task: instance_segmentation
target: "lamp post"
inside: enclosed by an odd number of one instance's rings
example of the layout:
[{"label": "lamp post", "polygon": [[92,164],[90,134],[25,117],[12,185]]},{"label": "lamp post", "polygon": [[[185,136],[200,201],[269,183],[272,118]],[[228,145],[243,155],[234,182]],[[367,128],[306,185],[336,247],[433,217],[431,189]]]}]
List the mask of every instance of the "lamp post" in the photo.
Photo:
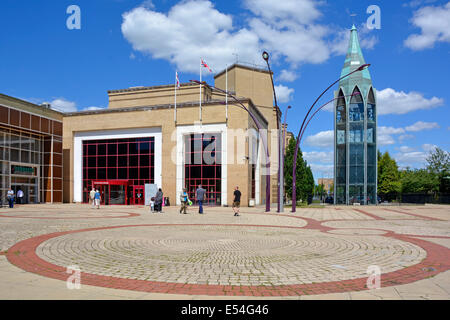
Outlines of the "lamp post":
[{"label": "lamp post", "polygon": [[296,164],[297,156],[301,138],[301,136],[305,122],[309,114],[312,110],[315,105],[318,101],[334,84],[356,72],[362,71],[371,65],[369,64],[364,64],[357,69],[341,77],[325,89],[318,97],[309,109],[303,121],[297,137],[296,147],[295,148],[293,162],[293,171],[292,175],[293,179],[292,186],[292,212],[296,212]]},{"label": "lamp post", "polygon": [[[266,212],[270,211],[270,162],[269,151],[267,142],[264,138],[264,135],[260,135],[262,136],[262,141],[266,151],[266,157],[267,169],[269,174],[266,174]],[[241,103],[242,102],[233,95],[227,91],[216,87],[211,85],[207,85],[212,89],[223,93],[237,102],[241,108],[245,110],[248,113],[255,123],[257,125],[259,133],[261,134],[262,127],[260,123],[251,111]],[[201,85],[203,83],[199,81],[195,80],[190,80],[190,81]]]},{"label": "lamp post", "polygon": [[[279,138],[278,141],[278,171],[277,182],[278,186],[277,191],[277,212],[279,212],[284,211],[284,207],[283,202],[281,198],[281,187],[282,189],[281,180],[282,179],[281,172],[281,160],[282,154],[281,156],[280,140]],[[269,72],[271,78],[271,82],[272,86],[274,99],[276,110],[277,117],[277,121],[278,137],[280,138],[280,127],[279,108],[277,102],[276,92],[275,91],[273,77],[269,62],[269,56],[268,52],[265,51],[262,53],[262,57],[266,62]]]},{"label": "lamp post", "polygon": [[280,173],[281,177],[280,191],[283,201],[282,203],[283,205],[280,212],[284,212],[284,171],[285,155],[285,151],[286,131],[286,123],[287,113],[290,108],[291,110],[291,106],[290,105],[286,107],[282,129],[282,143],[281,158],[282,160]]}]

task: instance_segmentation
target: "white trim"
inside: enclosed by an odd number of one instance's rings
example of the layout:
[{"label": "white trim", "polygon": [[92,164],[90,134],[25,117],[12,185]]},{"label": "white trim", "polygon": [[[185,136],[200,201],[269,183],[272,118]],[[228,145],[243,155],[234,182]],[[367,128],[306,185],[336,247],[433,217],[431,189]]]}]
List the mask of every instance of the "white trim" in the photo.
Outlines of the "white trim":
[{"label": "white trim", "polygon": [[184,179],[184,136],[188,134],[215,133],[221,133],[222,149],[221,170],[222,168],[221,191],[221,204],[222,206],[227,204],[227,130],[226,123],[223,124],[199,125],[181,126],[177,126],[177,146],[176,169],[176,204],[181,205],[179,197],[182,191]]},{"label": "white trim", "polygon": [[136,129],[124,129],[100,131],[78,132],[74,132],[74,152],[73,185],[74,189],[73,194],[73,202],[82,202],[82,142],[88,140],[113,139],[135,138],[144,137],[155,137],[155,152],[154,183],[161,187],[162,185],[162,137],[161,128],[138,128]]}]

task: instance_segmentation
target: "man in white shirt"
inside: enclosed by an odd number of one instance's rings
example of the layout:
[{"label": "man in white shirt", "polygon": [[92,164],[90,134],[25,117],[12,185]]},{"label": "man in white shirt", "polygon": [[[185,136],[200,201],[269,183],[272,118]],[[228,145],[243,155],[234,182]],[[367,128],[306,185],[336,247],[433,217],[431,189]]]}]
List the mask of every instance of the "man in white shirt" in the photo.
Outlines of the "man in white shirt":
[{"label": "man in white shirt", "polygon": [[24,193],[20,188],[17,192],[17,204],[22,204],[22,200],[24,196]]},{"label": "man in white shirt", "polygon": [[7,193],[7,197],[9,205],[9,208],[13,208],[14,204],[14,191],[11,189],[9,189]]},{"label": "man in white shirt", "polygon": [[94,208],[96,204],[95,203],[95,197],[96,191],[94,187],[92,187],[92,190],[91,190],[89,195],[91,200],[92,206],[92,208]]}]

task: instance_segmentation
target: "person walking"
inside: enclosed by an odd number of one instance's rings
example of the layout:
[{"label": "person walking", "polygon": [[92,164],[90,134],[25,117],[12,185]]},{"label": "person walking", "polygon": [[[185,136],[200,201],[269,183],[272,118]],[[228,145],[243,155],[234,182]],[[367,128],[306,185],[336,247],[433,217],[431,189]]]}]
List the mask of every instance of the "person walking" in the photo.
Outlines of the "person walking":
[{"label": "person walking", "polygon": [[155,205],[154,203],[155,212],[159,212],[162,213],[162,207],[163,197],[163,193],[161,188],[160,187],[155,196]]},{"label": "person walking", "polygon": [[197,189],[196,192],[196,198],[199,205],[199,214],[203,214],[203,202],[205,199],[206,190],[202,188],[202,185],[200,184]]},{"label": "person walking", "polygon": [[15,199],[14,191],[10,188],[7,193],[7,199],[9,204],[9,208],[13,208],[14,206],[14,197]]},{"label": "person walking", "polygon": [[101,194],[100,193],[98,189],[97,189],[95,193],[94,200],[95,198],[95,204],[97,207],[98,210],[100,207]]},{"label": "person walking", "polygon": [[187,214],[187,205],[189,198],[188,200],[188,195],[186,191],[186,188],[183,188],[183,190],[181,194],[180,195],[181,206],[180,211],[180,215],[183,211],[184,214]]},{"label": "person walking", "polygon": [[235,216],[240,216],[239,213],[240,203],[241,193],[238,186],[236,186],[234,193],[233,207],[234,215]]},{"label": "person walking", "polygon": [[24,196],[24,193],[20,187],[19,190],[17,192],[17,204],[22,204],[22,200]]},{"label": "person walking", "polygon": [[92,190],[91,190],[89,195],[91,200],[91,208],[94,208],[95,206],[95,197],[96,191],[94,187],[92,187]]}]

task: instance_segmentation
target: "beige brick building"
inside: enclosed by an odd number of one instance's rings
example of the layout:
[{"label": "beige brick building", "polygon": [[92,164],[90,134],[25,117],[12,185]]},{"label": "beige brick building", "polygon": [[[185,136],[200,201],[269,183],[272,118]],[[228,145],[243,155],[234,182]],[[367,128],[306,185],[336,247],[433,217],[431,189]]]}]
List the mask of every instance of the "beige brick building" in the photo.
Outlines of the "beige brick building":
[{"label": "beige brick building", "polygon": [[[69,113],[65,114],[63,120],[64,186],[64,202],[87,202],[89,190],[94,186],[101,189],[105,204],[137,204],[143,201],[144,185],[153,184],[163,189],[164,197],[169,197],[171,205],[179,204],[179,195],[183,188],[187,188],[191,198],[200,182],[207,191],[208,203],[214,205],[232,205],[234,187],[238,185],[242,193],[241,204],[246,206],[252,198],[255,204],[264,204],[266,195],[265,158],[265,140],[259,133],[257,123],[240,105],[229,98],[227,105],[225,96],[206,84],[202,84],[200,109],[200,84],[184,83],[176,91],[176,109],[175,104],[175,85],[132,88],[108,91],[109,104],[107,109]],[[271,193],[270,198],[272,203],[276,203],[279,142],[279,110],[273,106],[273,96],[270,75],[268,71],[235,64],[214,77],[215,87],[231,91],[253,115],[263,129],[260,133],[266,136],[270,157]]]}]

